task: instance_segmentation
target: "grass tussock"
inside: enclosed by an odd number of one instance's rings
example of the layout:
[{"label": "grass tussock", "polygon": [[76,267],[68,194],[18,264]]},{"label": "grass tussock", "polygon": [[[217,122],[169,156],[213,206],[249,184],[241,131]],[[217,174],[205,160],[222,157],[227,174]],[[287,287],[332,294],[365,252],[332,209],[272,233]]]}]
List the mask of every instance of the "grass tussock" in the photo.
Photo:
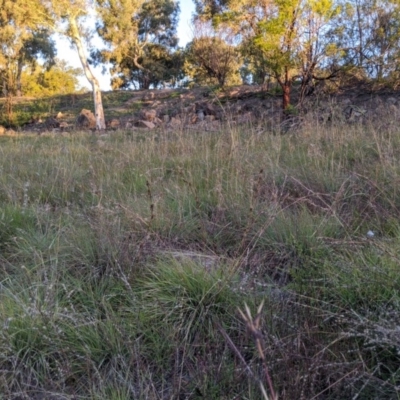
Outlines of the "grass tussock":
[{"label": "grass tussock", "polygon": [[400,399],[400,340],[398,336],[400,291],[400,189],[400,136],[395,127],[383,131],[374,125],[319,126],[315,124],[288,135],[260,134],[251,127],[227,127],[218,132],[117,132],[105,137],[77,133],[66,136],[0,138],[0,391],[4,399],[276,399]]}]

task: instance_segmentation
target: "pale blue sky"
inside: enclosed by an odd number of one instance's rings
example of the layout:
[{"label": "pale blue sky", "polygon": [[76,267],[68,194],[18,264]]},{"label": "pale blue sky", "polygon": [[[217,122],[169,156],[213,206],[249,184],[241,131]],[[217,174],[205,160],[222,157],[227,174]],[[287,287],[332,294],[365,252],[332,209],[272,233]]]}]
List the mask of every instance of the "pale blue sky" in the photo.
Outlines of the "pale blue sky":
[{"label": "pale blue sky", "polygon": [[192,0],[180,0],[180,10],[181,8],[180,19],[178,29],[178,35],[180,39],[180,46],[185,46],[190,40],[191,42],[192,36],[191,23],[190,23],[192,15],[196,9]]},{"label": "pale blue sky", "polygon": [[[180,40],[179,45],[183,46],[191,40],[193,35],[192,33],[190,21],[195,8],[194,4],[192,0],[180,0],[180,18],[178,28],[178,36]],[[73,67],[82,67],[75,49],[72,48],[67,40],[63,39],[57,39],[58,57],[64,59]],[[97,67],[94,72],[97,78],[99,79],[102,90],[110,90],[110,76],[102,74],[102,67]],[[79,80],[82,86],[90,88],[86,78],[84,76]]]}]

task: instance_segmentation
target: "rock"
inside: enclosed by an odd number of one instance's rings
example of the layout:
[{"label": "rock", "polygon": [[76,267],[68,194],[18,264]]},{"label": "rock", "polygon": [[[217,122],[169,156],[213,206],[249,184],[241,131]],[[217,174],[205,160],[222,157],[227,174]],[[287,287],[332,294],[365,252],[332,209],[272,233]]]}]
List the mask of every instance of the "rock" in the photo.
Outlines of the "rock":
[{"label": "rock", "polygon": [[159,126],[163,124],[163,122],[160,118],[156,118],[152,121],[155,125]]},{"label": "rock", "polygon": [[203,121],[205,116],[203,111],[201,110],[197,112],[197,117],[198,121],[201,121],[199,122]]},{"label": "rock", "polygon": [[177,127],[181,125],[182,123],[182,121],[178,118],[172,117],[169,122],[170,126],[175,127]]},{"label": "rock", "polygon": [[42,124],[43,122],[41,118],[39,117],[32,117],[30,121],[29,120],[29,124]]},{"label": "rock", "polygon": [[60,129],[63,130],[67,129],[69,126],[70,125],[66,122],[64,121],[60,123],[59,126]]},{"label": "rock", "polygon": [[192,113],[188,115],[187,119],[190,124],[195,124],[199,119],[197,114]]},{"label": "rock", "polygon": [[358,119],[365,115],[367,112],[367,110],[365,108],[354,105],[349,105],[351,106],[347,106],[344,110],[344,113],[346,117],[349,121],[353,121],[356,119]]},{"label": "rock", "polygon": [[56,118],[50,117],[46,119],[44,124],[46,128],[51,129],[58,128],[60,126],[60,122],[55,119]]},{"label": "rock", "polygon": [[272,109],[273,107],[273,102],[271,101],[267,101],[263,103],[264,107],[267,109]]},{"label": "rock", "polygon": [[157,126],[152,122],[143,120],[139,120],[138,122],[137,120],[136,126],[143,128],[152,129],[153,129]]},{"label": "rock", "polygon": [[0,125],[0,135],[4,135],[6,131],[6,128]]},{"label": "rock", "polygon": [[78,117],[76,122],[77,126],[81,128],[92,129],[96,129],[96,120],[94,115],[91,111],[86,109],[82,109],[82,110]]},{"label": "rock", "polygon": [[114,118],[115,119],[113,119],[107,123],[107,127],[110,129],[117,130],[120,126],[120,122],[119,120]]},{"label": "rock", "polygon": [[236,97],[241,93],[239,88],[235,88],[233,89],[229,92],[229,96],[232,97]]},{"label": "rock", "polygon": [[148,110],[143,110],[141,113],[142,119],[151,122],[155,121],[154,120],[157,116],[157,112],[155,109],[152,109]]},{"label": "rock", "polygon": [[195,112],[196,110],[196,105],[194,104],[191,105],[183,108],[183,112],[186,114],[191,114]]},{"label": "rock", "polygon": [[162,119],[164,123],[169,123],[170,121],[170,116],[166,114],[167,115],[163,115]]},{"label": "rock", "polygon": [[216,115],[217,111],[217,107],[210,103],[205,103],[205,107],[204,109],[205,115]]},{"label": "rock", "polygon": [[204,118],[206,122],[211,122],[215,120],[215,116],[213,115],[206,115]]}]

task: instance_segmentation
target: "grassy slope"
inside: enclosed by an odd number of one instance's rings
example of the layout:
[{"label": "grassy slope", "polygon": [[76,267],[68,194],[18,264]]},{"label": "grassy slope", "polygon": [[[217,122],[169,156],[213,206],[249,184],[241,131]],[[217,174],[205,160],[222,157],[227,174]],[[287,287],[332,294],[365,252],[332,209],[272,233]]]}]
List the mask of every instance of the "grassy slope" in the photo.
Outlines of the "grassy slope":
[{"label": "grassy slope", "polygon": [[[399,396],[399,322],[400,178],[400,136],[397,128],[383,132],[373,126],[320,126],[313,122],[312,128],[290,135],[257,134],[251,127],[227,128],[218,133],[202,132],[117,132],[105,137],[77,133],[66,137],[0,137],[0,391],[5,399],[30,398],[63,399],[261,399],[259,378],[269,390],[255,343],[238,311],[246,302],[253,313],[262,300],[266,301],[261,315],[263,347],[273,384],[281,399],[393,399]],[[367,238],[369,229],[376,235]]]},{"label": "grassy slope", "polygon": [[[40,118],[45,119],[50,116],[55,116],[59,112],[63,112],[63,118],[71,123],[75,123],[77,117],[83,108],[93,110],[93,100],[92,93],[83,93],[63,95],[56,95],[48,97],[32,99],[23,97],[13,99],[11,122],[6,112],[5,98],[0,98],[0,125],[13,127],[18,129],[28,123],[34,118]],[[124,103],[138,93],[134,91],[111,91],[102,93],[103,105],[107,119],[129,116],[134,112],[141,108],[141,100],[126,104]]]}]

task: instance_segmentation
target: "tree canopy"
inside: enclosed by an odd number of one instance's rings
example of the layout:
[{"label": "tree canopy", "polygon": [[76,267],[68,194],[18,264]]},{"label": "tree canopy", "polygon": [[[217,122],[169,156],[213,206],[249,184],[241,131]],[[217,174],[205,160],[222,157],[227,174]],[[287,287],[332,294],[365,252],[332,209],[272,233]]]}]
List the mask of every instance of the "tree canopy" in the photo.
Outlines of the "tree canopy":
[{"label": "tree canopy", "polygon": [[34,69],[28,68],[23,71],[21,78],[23,90],[23,95],[33,97],[39,97],[75,93],[80,90],[79,80],[78,79],[82,74],[80,69],[69,66],[65,60],[56,59],[50,68],[40,65],[36,65]]},{"label": "tree canopy", "polygon": [[179,74],[176,67],[180,66],[179,59],[173,55],[178,43],[176,33],[179,11],[179,4],[172,0],[154,0],[150,1],[122,0],[97,0],[100,19],[97,25],[97,31],[100,36],[108,45],[107,49],[94,52],[93,57],[98,62],[108,62],[112,64],[113,87],[128,87],[137,84],[139,88],[148,89],[152,84],[155,88],[160,82],[176,79]]}]

